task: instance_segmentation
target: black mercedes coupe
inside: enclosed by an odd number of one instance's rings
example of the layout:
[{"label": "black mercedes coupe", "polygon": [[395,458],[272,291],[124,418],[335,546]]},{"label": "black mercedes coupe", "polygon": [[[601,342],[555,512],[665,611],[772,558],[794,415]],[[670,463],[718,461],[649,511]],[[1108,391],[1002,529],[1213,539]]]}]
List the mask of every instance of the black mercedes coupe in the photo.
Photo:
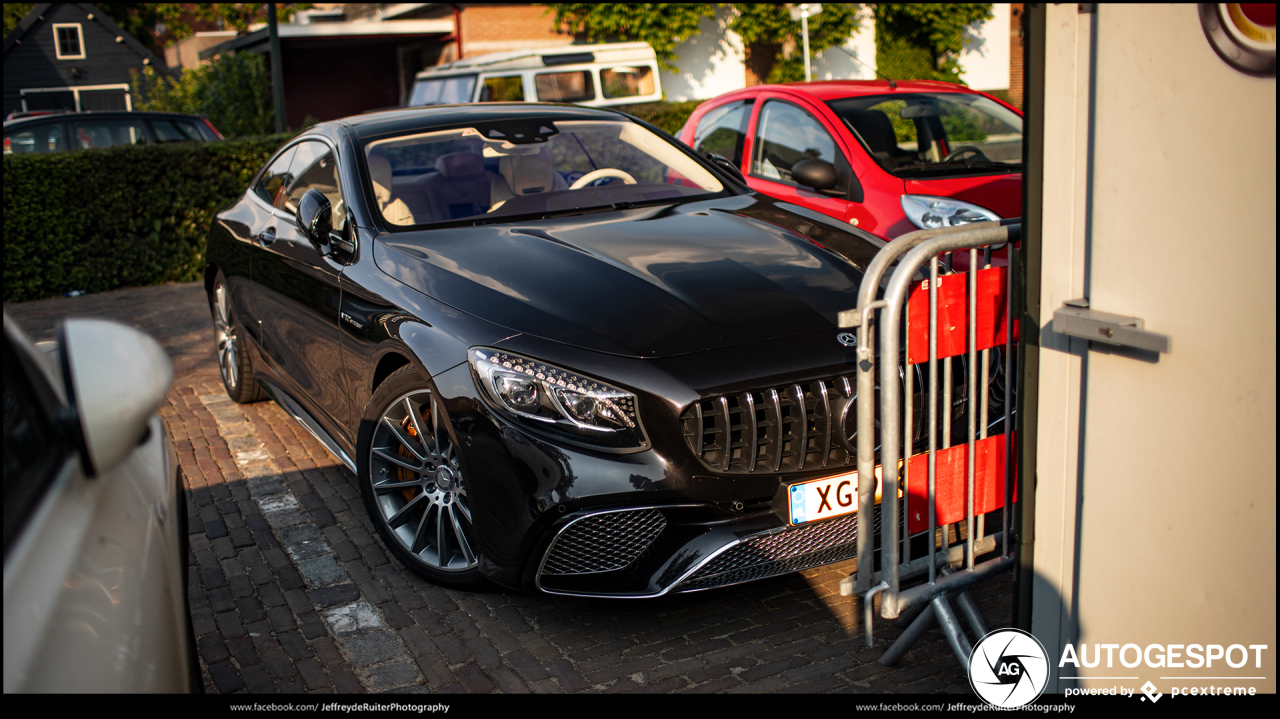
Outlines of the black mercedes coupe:
[{"label": "black mercedes coupe", "polygon": [[[364,503],[383,542],[399,560],[435,584],[473,588],[491,580],[507,587],[581,596],[646,597],[724,586],[852,558],[855,552],[856,501],[845,503],[854,480],[853,349],[836,325],[839,311],[853,308],[863,271],[883,242],[830,217],[750,191],[734,170],[632,117],[610,110],[524,103],[426,107],[380,112],[319,124],[290,141],[266,164],[243,195],[217,215],[208,239],[206,278],[225,389],[237,403],[272,397],[357,475]],[[806,148],[770,145],[760,152],[785,179],[807,159]],[[805,486],[818,490],[808,513],[795,503]]]}]

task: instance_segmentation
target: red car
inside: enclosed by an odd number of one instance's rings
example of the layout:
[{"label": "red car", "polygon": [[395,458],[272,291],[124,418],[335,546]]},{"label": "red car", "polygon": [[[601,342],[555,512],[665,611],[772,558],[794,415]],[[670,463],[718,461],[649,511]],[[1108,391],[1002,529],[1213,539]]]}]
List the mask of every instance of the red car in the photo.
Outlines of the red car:
[{"label": "red car", "polygon": [[1022,187],[1022,115],[1017,109],[991,96],[958,85],[933,81],[875,81],[833,81],[753,86],[722,95],[699,105],[679,133],[680,140],[719,163],[738,168],[752,189],[821,212],[890,240],[918,228],[932,228],[1020,216]]}]

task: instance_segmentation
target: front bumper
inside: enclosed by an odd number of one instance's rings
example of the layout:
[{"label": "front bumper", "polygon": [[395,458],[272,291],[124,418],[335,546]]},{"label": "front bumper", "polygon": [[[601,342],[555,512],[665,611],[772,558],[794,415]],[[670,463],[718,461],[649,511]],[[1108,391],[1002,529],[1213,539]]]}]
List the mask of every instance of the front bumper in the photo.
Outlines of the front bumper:
[{"label": "front bumper", "polygon": [[[500,584],[520,589],[578,596],[644,598],[731,585],[851,559],[856,556],[857,513],[791,527],[786,492],[792,484],[851,471],[848,460],[832,451],[795,467],[785,462],[771,472],[762,462],[754,471],[717,472],[691,450],[680,415],[692,401],[735,388],[689,377],[707,367],[733,365],[703,356],[682,361],[683,366],[672,371],[672,364],[645,363],[635,372],[599,371],[602,376],[633,376],[643,370],[652,373],[631,383],[649,390],[638,395],[651,446],[641,451],[618,454],[571,446],[526,430],[494,411],[478,395],[469,366],[463,364],[433,378],[452,419],[481,551],[480,572]],[[795,354],[823,357],[816,367],[795,369],[775,360],[773,376],[830,377],[848,369],[846,349],[824,336],[831,349],[801,346]],[[760,381],[744,375],[740,381],[757,385]],[[546,356],[531,346],[529,356]],[[786,419],[791,425],[812,421]]]},{"label": "front bumper", "polygon": [[[716,508],[694,505],[615,509],[584,513],[560,521],[541,558],[535,580],[538,589],[552,594],[645,598],[733,585],[852,559],[856,555],[857,513],[794,527],[781,523],[774,508],[727,517]],[[599,548],[603,546],[624,548],[624,555],[601,558]]]}]

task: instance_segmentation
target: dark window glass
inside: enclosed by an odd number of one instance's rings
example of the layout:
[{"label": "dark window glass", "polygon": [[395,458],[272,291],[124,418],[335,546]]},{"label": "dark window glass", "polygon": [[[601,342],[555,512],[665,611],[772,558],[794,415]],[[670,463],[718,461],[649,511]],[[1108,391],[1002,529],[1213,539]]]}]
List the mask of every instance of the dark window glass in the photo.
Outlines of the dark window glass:
[{"label": "dark window glass", "polygon": [[333,230],[341,230],[345,216],[338,178],[338,169],[334,152],[326,145],[319,142],[305,142],[299,144],[290,171],[294,179],[290,183],[283,209],[291,213],[296,212],[297,206],[304,194],[311,189],[317,189],[328,198],[332,211]]},{"label": "dark window glass", "polygon": [[289,169],[296,151],[296,146],[288,149],[278,156],[263,173],[258,183],[255,187],[255,191],[268,203],[278,206],[283,206],[284,190],[290,181]]},{"label": "dark window glass", "polygon": [[604,97],[609,99],[616,98],[650,95],[654,93],[655,89],[652,69],[646,66],[627,67],[623,66],[600,71],[601,83]]},{"label": "dark window glass", "polygon": [[595,94],[591,73],[586,70],[540,74],[535,76],[535,83],[537,95],[540,101],[573,103],[594,100]]},{"label": "dark window glass", "polygon": [[9,550],[11,542],[36,506],[61,462],[65,460],[66,452],[55,442],[49,421],[34,392],[27,374],[28,370],[19,360],[15,350],[6,337],[3,352],[4,377],[3,400],[4,531],[5,553]]},{"label": "dark window glass", "polygon": [[205,139],[192,122],[180,120],[151,120],[151,124],[159,142],[164,143],[169,142],[202,141]]},{"label": "dark window glass", "polygon": [[510,101],[517,102],[525,100],[521,76],[517,76],[491,77],[485,78],[480,97],[480,102],[503,102]]},{"label": "dark window glass", "polygon": [[81,111],[96,112],[117,111],[121,112],[128,111],[130,107],[127,101],[128,91],[117,89],[110,89],[106,90],[81,90],[79,94],[80,98],[80,107]]},{"label": "dark window glass", "polygon": [[55,31],[57,46],[57,53],[59,57],[79,57],[83,55],[81,44],[80,28],[77,24],[76,26],[56,27]]},{"label": "dark window glass", "polygon": [[753,151],[751,174],[760,178],[795,184],[791,178],[791,168],[801,160],[811,158],[822,159],[835,165],[840,154],[832,137],[814,117],[804,110],[792,104],[774,101],[766,103],[760,114]]},{"label": "dark window glass", "polygon": [[742,156],[748,124],[753,103],[749,100],[730,103],[709,111],[701,118],[695,131],[693,147],[700,154],[712,153],[731,160],[735,166],[742,167]]},{"label": "dark window glass", "polygon": [[133,119],[108,119],[106,120],[76,120],[72,122],[72,136],[74,144],[78,149],[91,149],[104,148],[122,145],[146,144],[147,137],[141,123]]},{"label": "dark window glass", "polygon": [[33,128],[13,132],[4,136],[4,154],[39,153],[57,152],[63,149],[63,125],[59,123],[48,123]]}]

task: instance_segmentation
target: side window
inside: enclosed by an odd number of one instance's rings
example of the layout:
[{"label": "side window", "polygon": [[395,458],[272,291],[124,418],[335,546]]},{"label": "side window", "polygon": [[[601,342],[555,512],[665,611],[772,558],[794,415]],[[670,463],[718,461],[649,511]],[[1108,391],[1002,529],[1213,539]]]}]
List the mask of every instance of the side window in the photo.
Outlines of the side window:
[{"label": "side window", "polygon": [[521,75],[513,76],[491,77],[484,78],[479,101],[484,102],[520,102],[525,100]]},{"label": "side window", "polygon": [[620,66],[601,70],[600,73],[603,96],[608,99],[650,95],[655,92],[652,68],[645,66]]},{"label": "side window", "polygon": [[257,194],[266,202],[279,207],[283,207],[284,189],[290,182],[289,169],[298,146],[294,146],[279,155],[264,172],[254,189]]},{"label": "side window", "polygon": [[53,28],[55,39],[55,50],[57,59],[81,59],[85,58],[82,26],[77,23],[72,24],[54,24]]},{"label": "side window", "polygon": [[738,167],[742,167],[742,156],[753,100],[744,100],[730,103],[710,110],[700,119],[694,135],[693,148],[700,154],[712,153],[730,160]]},{"label": "side window", "polygon": [[54,474],[66,455],[66,450],[60,446],[28,375],[29,370],[18,358],[16,349],[5,336],[3,352],[3,403],[4,545],[6,553],[12,541],[38,503]]},{"label": "side window", "polygon": [[341,231],[345,215],[339,183],[337,162],[333,151],[324,143],[313,141],[299,143],[290,171],[293,178],[288,188],[287,195],[283,209],[292,213],[296,212],[297,206],[304,194],[311,189],[317,189],[328,198],[333,211],[332,218],[334,230]]},{"label": "side window", "polygon": [[27,129],[15,131],[4,136],[4,154],[41,153],[57,152],[63,150],[63,125],[59,123],[50,123]]},{"label": "side window", "polygon": [[535,84],[538,101],[571,103],[595,100],[595,92],[591,72],[583,70],[540,74],[535,76]]},{"label": "side window", "polygon": [[151,125],[156,134],[158,141],[162,143],[192,141],[204,141],[203,137],[193,122],[181,120],[151,120]]},{"label": "side window", "polygon": [[811,158],[821,159],[832,163],[839,169],[842,164],[847,164],[831,136],[815,118],[804,110],[790,103],[771,101],[764,106],[761,112],[756,131],[751,169],[751,174],[760,178],[792,184],[791,169],[800,160]]},{"label": "side window", "polygon": [[147,137],[141,123],[134,119],[114,119],[110,120],[76,120],[72,122],[72,133],[73,143],[80,149],[103,148],[121,145],[146,144]]}]

